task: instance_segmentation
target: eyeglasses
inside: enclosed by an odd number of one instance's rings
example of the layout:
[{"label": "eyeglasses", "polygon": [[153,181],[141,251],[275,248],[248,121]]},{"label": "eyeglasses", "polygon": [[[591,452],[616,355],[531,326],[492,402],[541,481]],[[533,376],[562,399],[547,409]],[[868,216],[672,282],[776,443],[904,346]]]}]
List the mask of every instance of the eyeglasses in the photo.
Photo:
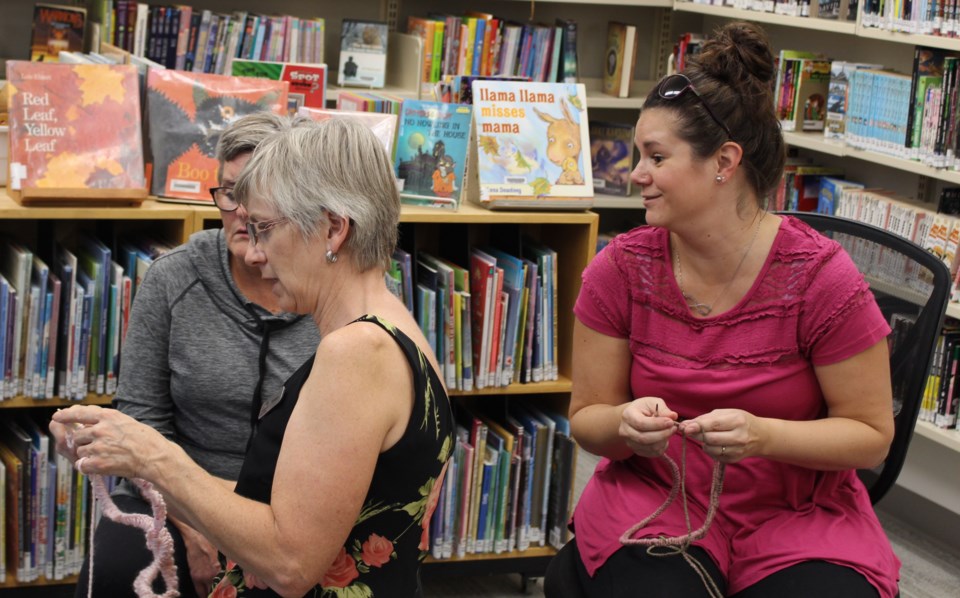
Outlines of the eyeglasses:
[{"label": "eyeglasses", "polygon": [[254,223],[249,221],[246,225],[246,229],[251,243],[254,247],[263,239],[265,239],[264,233],[279,225],[286,223],[289,219],[285,217],[281,217],[276,219]]},{"label": "eyeglasses", "polygon": [[230,212],[237,210],[239,205],[234,196],[234,191],[233,187],[227,187],[221,186],[219,187],[213,187],[209,190],[212,198],[215,204],[221,211]]},{"label": "eyeglasses", "polygon": [[663,79],[658,87],[658,94],[662,99],[669,100],[673,100],[678,98],[684,94],[688,90],[693,93],[713,120],[724,130],[729,138],[733,140],[733,136],[729,128],[719,119],[696,89],[689,78],[685,74],[678,73],[670,75]]}]

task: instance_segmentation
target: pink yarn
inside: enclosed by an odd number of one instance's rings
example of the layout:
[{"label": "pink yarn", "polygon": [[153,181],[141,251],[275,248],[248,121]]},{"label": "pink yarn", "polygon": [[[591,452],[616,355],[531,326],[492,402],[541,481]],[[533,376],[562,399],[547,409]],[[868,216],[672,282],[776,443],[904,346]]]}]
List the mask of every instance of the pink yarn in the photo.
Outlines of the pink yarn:
[{"label": "pink yarn", "polygon": [[[172,536],[165,526],[167,513],[164,499],[151,483],[138,478],[130,478],[131,482],[138,487],[142,495],[151,505],[153,516],[135,513],[125,513],[116,506],[109,494],[102,476],[91,473],[89,477],[93,490],[94,500],[91,506],[88,575],[88,598],[92,598],[94,570],[94,527],[95,507],[97,500],[101,503],[104,515],[114,522],[139,528],[144,531],[146,538],[146,545],[153,555],[153,561],[140,572],[134,581],[133,588],[139,598],[176,598],[180,595],[178,588],[177,569],[173,558],[174,546]],[[167,591],[161,594],[154,593],[151,586],[158,575],[162,576]],[[73,448],[72,432],[67,434],[67,446]],[[82,473],[81,465],[84,459],[80,458],[75,465],[78,471]]]}]

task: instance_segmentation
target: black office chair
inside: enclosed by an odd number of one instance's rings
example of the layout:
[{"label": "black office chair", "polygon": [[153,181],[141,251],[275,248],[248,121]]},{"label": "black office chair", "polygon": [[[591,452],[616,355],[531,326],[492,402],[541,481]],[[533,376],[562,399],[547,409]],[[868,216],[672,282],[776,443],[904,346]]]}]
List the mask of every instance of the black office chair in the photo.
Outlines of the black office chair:
[{"label": "black office chair", "polygon": [[805,222],[821,233],[838,241],[850,255],[867,280],[881,310],[891,324],[891,371],[894,398],[895,432],[887,459],[877,468],[859,472],[867,487],[872,503],[876,504],[894,484],[903,466],[923,398],[930,366],[940,332],[950,293],[951,282],[949,270],[941,260],[905,238],[871,225],[838,217],[808,212],[783,212]]}]

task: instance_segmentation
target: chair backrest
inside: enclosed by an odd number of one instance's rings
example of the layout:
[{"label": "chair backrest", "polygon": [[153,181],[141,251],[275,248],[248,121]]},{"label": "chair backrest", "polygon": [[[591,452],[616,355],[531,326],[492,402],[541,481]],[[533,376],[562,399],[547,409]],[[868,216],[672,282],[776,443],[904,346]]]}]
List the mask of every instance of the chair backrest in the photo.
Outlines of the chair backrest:
[{"label": "chair backrest", "polygon": [[903,465],[924,395],[930,366],[940,334],[950,292],[951,282],[949,269],[938,257],[903,237],[871,225],[838,217],[808,212],[783,212],[805,222],[818,231],[840,243],[864,275],[892,329],[890,337],[895,424],[895,435],[886,461],[876,469],[860,472],[868,488],[872,503],[876,504],[894,484]]}]

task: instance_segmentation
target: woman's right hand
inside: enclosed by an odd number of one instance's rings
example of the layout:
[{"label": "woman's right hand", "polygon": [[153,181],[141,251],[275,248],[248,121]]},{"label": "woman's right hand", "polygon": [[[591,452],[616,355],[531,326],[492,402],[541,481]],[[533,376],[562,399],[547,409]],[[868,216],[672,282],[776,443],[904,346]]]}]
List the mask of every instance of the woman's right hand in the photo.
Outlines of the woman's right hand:
[{"label": "woman's right hand", "polygon": [[79,458],[76,452],[76,446],[70,441],[68,441],[68,431],[74,426],[70,424],[63,424],[55,420],[51,420],[48,427],[55,440],[55,448],[56,452],[64,456],[73,464]]},{"label": "woman's right hand", "polygon": [[619,435],[635,454],[650,458],[655,458],[660,456],[665,452],[670,438],[676,431],[678,414],[668,408],[665,402],[657,397],[640,397],[627,404],[621,413],[621,419],[619,427]]},{"label": "woman's right hand", "polygon": [[218,557],[218,550],[200,533],[188,525],[179,521],[174,521],[181,533],[187,553],[187,561],[190,571],[191,578],[198,596],[207,596],[211,591],[214,579],[221,569]]}]

